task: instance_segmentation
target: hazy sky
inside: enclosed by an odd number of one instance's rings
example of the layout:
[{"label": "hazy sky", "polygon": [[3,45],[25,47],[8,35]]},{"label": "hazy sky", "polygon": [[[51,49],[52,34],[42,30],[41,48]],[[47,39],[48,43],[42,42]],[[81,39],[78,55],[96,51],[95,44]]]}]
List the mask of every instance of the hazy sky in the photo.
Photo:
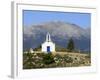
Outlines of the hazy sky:
[{"label": "hazy sky", "polygon": [[39,24],[51,21],[59,21],[72,23],[84,28],[92,26],[91,25],[91,14],[87,13],[82,13],[68,12],[56,12],[52,11],[54,12],[50,11],[41,11],[27,10],[23,10],[23,22],[24,26],[30,26],[34,24]]}]

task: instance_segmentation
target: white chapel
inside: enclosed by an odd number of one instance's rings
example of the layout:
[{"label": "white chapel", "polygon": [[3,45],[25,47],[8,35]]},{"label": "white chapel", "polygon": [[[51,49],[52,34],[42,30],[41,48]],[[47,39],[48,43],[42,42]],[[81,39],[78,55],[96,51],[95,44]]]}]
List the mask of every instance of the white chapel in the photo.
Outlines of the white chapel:
[{"label": "white chapel", "polygon": [[55,52],[55,43],[52,42],[51,38],[49,33],[48,32],[46,36],[46,40],[42,45],[42,52],[46,52],[47,53],[51,52]]}]

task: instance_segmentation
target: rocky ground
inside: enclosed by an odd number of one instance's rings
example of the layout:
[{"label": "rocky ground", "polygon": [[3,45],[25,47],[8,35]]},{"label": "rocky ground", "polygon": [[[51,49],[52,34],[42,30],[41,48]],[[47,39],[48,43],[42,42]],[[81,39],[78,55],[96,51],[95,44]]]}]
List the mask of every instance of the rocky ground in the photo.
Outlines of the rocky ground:
[{"label": "rocky ground", "polygon": [[23,56],[23,69],[29,69],[44,68],[49,68],[64,67],[77,67],[86,66],[90,66],[91,64],[91,58],[89,54],[76,53],[72,52],[74,53],[70,52],[58,52],[46,54],[41,52],[35,52],[33,53],[24,53]]}]

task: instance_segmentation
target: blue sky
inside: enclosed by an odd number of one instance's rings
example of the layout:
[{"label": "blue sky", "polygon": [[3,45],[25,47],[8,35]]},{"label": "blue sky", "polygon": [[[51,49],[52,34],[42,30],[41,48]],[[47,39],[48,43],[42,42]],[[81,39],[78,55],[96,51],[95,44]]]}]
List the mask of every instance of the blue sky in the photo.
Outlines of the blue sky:
[{"label": "blue sky", "polygon": [[34,11],[30,10],[23,10],[23,22],[24,26],[30,26],[36,24],[40,24],[51,21],[61,21],[75,24],[79,26],[84,28],[91,27],[91,14],[87,13],[82,13],[68,12],[56,12],[52,11],[54,12],[50,11],[36,11],[32,10]]}]

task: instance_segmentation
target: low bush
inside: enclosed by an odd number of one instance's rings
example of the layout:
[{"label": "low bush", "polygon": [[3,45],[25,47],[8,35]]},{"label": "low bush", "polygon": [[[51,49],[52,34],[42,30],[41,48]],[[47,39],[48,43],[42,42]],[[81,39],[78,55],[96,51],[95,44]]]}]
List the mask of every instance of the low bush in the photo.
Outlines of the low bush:
[{"label": "low bush", "polygon": [[65,62],[70,63],[74,62],[73,61],[73,58],[69,56],[66,56],[66,54],[63,58]]},{"label": "low bush", "polygon": [[45,64],[49,64],[54,63],[54,58],[52,54],[45,54],[45,56],[43,56],[43,63]]}]

